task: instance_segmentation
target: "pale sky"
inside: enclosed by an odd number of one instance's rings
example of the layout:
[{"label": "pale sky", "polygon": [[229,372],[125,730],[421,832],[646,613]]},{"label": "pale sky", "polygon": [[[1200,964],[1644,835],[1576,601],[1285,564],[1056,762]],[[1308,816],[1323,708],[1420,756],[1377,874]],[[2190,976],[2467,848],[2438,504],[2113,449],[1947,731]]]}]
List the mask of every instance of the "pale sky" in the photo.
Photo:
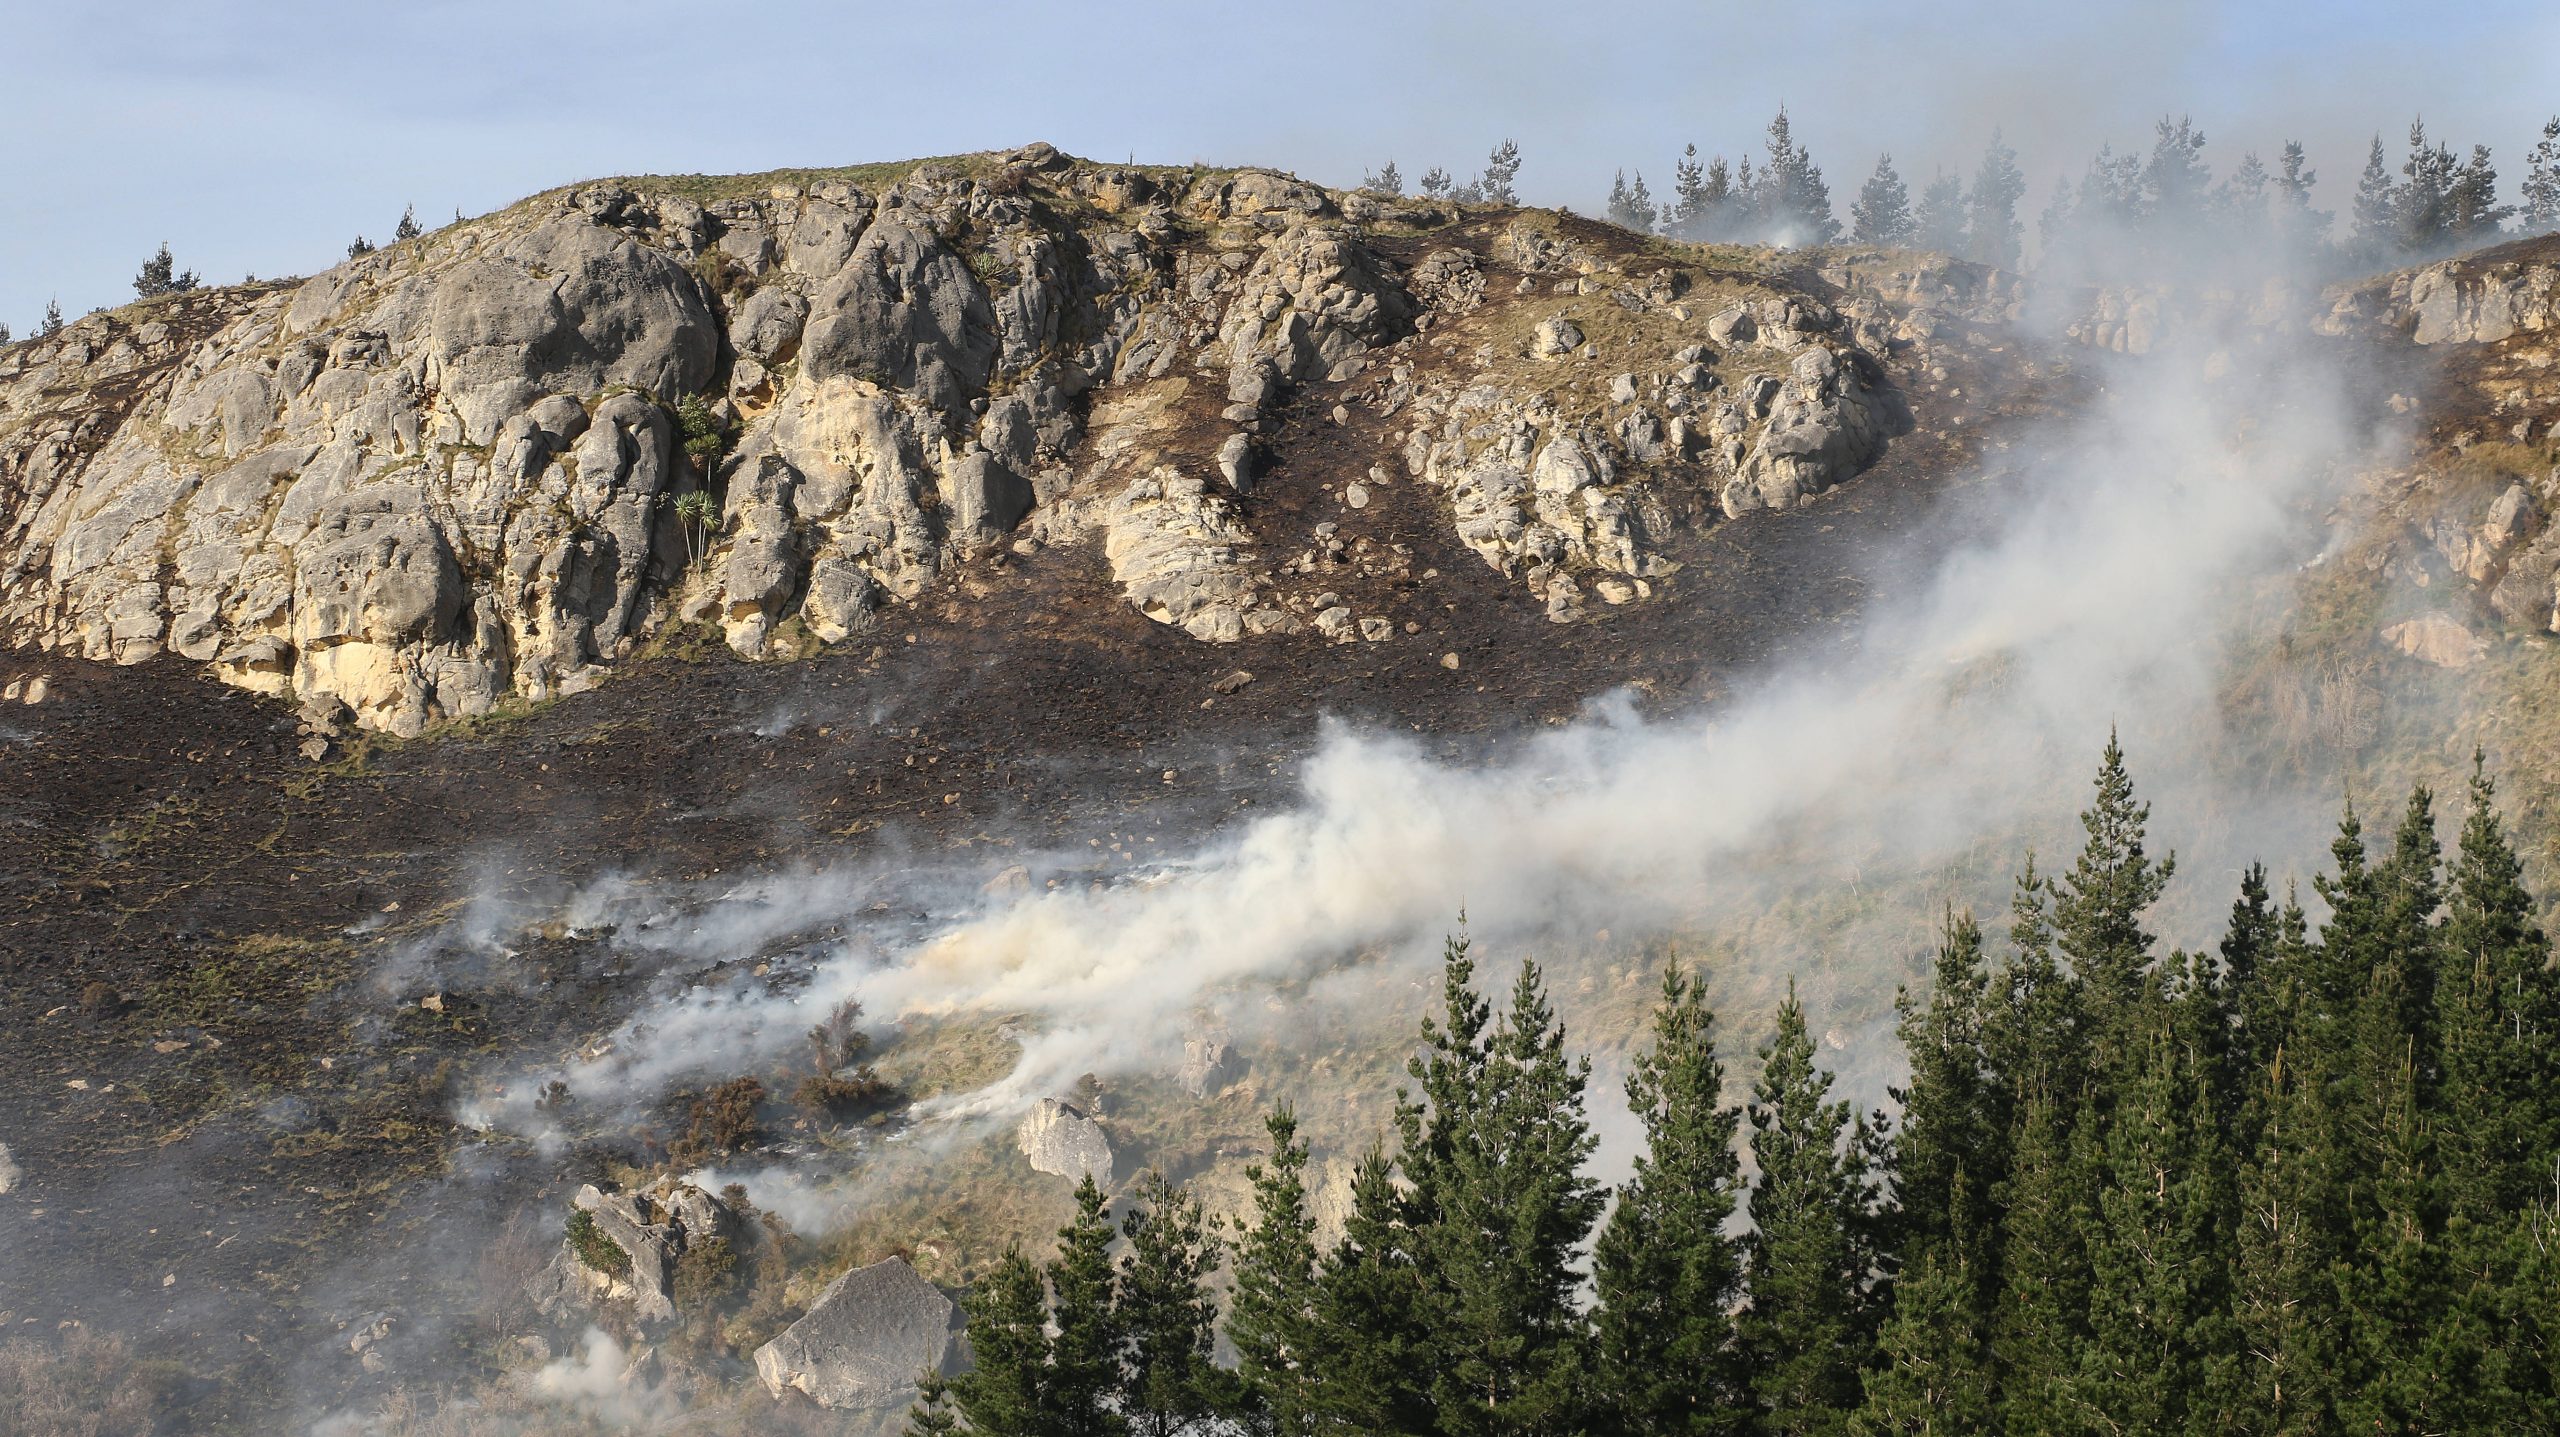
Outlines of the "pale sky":
[{"label": "pale sky", "polygon": [[2322,206],[2342,208],[2375,129],[2396,147],[2413,113],[2460,149],[2490,143],[2510,190],[2542,121],[2560,109],[2560,6],[2505,0],[2470,5],[2098,3],[1823,0],[1576,5],[1488,0],[918,4],[544,0],[259,0],[0,0],[0,74],[12,127],[0,154],[0,319],[24,334],[53,295],[70,315],[130,299],[130,276],[161,239],[209,281],[315,272],[337,261],[353,234],[385,239],[406,203],[430,226],[572,180],[614,173],[753,170],[852,163],[1047,142],[1087,157],[1270,165],[1339,185],[1392,156],[1409,177],[1436,163],[1464,176],[1505,135],[1522,145],[1524,199],[1594,211],[1618,166],[1640,168],[1659,190],[1682,143],[1738,155],[1783,101],[1843,207],[1884,148],[1916,184],[1938,165],[1969,171],[1992,127],[2002,126],[2033,176],[2028,214],[2103,141],[2147,150],[2151,121],[2173,109],[2196,116],[2216,171],[2300,137],[2323,180]]}]

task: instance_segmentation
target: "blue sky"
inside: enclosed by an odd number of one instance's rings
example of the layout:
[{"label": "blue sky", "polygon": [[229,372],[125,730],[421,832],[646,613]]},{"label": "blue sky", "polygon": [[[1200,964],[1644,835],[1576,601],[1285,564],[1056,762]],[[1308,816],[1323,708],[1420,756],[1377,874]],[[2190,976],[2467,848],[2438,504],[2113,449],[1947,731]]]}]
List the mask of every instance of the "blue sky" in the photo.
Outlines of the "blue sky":
[{"label": "blue sky", "polygon": [[2504,1],[2420,11],[2406,4],[2086,4],[1824,0],[1596,5],[1426,0],[938,5],[421,0],[400,4],[0,0],[0,58],[15,128],[0,156],[0,318],[23,332],[55,295],[69,314],[128,298],[131,272],[162,238],[209,280],[311,272],[333,263],[356,232],[382,239],[408,202],[431,224],[589,175],[835,164],[1008,146],[1039,138],[1093,157],[1269,164],[1339,184],[1392,155],[1410,176],[1435,163],[1465,174],[1506,134],[1523,146],[1525,198],[1593,210],[1619,165],[1663,181],[1682,142],[1738,154],[1783,101],[1843,203],[1883,149],[1911,176],[1969,166],[1998,124],[2035,176],[2029,209],[2103,141],[2146,146],[2150,122],[2169,109],[2194,113],[2217,166],[2302,138],[2337,208],[2377,127],[2394,139],[2416,112],[2455,144],[2491,143],[2511,183],[2542,120],[2560,110],[2560,7]]}]

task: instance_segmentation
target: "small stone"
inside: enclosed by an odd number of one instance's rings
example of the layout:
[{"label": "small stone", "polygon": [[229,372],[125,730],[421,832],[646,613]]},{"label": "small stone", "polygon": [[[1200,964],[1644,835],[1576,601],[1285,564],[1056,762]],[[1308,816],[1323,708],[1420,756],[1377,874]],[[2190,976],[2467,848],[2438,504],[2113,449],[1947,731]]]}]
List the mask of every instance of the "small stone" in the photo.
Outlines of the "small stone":
[{"label": "small stone", "polygon": [[1227,695],[1237,692],[1254,681],[1254,675],[1249,671],[1238,669],[1216,680],[1211,686],[1214,694]]},{"label": "small stone", "polygon": [[1332,408],[1330,418],[1336,427],[1347,426],[1350,416],[1346,406],[1338,404]]},{"label": "small stone", "polygon": [[441,1013],[445,1010],[444,996],[439,993],[426,996],[420,1000],[418,1006],[422,1009],[430,1012]]},{"label": "small stone", "polygon": [[1347,506],[1355,510],[1365,509],[1370,501],[1369,490],[1362,484],[1355,482],[1345,486],[1344,501]]},{"label": "small stone", "polygon": [[1371,642],[1383,641],[1391,637],[1394,631],[1392,621],[1384,617],[1366,617],[1359,621],[1359,631],[1364,641]]},{"label": "small stone", "polygon": [[1439,662],[1444,669],[1455,671],[1461,667],[1461,661],[1459,655],[1454,652],[1449,652],[1442,655]]}]

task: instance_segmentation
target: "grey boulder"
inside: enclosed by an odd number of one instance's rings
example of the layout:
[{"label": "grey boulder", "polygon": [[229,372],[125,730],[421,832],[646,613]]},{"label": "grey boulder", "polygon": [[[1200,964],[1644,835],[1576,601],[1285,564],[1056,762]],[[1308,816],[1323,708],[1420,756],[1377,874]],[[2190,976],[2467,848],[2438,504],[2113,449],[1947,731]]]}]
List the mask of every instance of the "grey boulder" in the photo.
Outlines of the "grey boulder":
[{"label": "grey boulder", "polygon": [[801,1319],[755,1352],[758,1377],[777,1399],[794,1389],[828,1410],[900,1412],[915,1399],[918,1374],[928,1370],[949,1374],[966,1368],[965,1349],[954,1330],[955,1304],[901,1259],[892,1258],[845,1273],[823,1290]]}]

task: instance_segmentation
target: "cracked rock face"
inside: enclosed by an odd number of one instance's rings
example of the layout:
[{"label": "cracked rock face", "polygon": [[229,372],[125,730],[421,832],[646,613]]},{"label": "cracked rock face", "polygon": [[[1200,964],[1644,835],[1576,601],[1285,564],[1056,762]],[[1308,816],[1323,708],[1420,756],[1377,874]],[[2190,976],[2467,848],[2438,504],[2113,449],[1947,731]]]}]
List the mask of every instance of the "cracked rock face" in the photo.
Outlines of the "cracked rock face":
[{"label": "cracked rock face", "polygon": [[1080,1109],[1058,1098],[1043,1098],[1025,1118],[1017,1130],[1017,1145],[1036,1171],[1077,1180],[1089,1177],[1107,1193],[1113,1175],[1113,1153],[1101,1126]]},{"label": "cracked rock face", "polygon": [[[1675,568],[1662,543],[1685,514],[1788,508],[1857,472],[1905,421],[1876,361],[1893,327],[1770,282],[1645,265],[1640,274],[1559,224],[1332,193],[1273,172],[1141,171],[1089,165],[1041,147],[914,167],[876,190],[839,181],[733,186],[710,204],[608,181],[557,191],[353,260],[308,280],[163,296],[0,350],[0,641],[126,664],[174,651],[234,683],[399,735],[588,687],[668,622],[707,623],[749,658],[851,641],[1017,534],[1101,561],[1133,608],[1204,643],[1275,632],[1325,642],[1307,595],[1282,594],[1262,516],[1268,484],[1339,482],[1283,452],[1293,415],[1329,416],[1357,510],[1396,467],[1430,483],[1464,543],[1569,618],[1585,589],[1625,603]],[[717,462],[680,412],[718,422]]]},{"label": "cracked rock face", "polygon": [[846,1272],[823,1290],[800,1319],[754,1353],[758,1377],[777,1399],[795,1389],[822,1407],[842,1411],[902,1411],[916,1398],[918,1374],[928,1370],[950,1375],[966,1368],[965,1349],[954,1330],[955,1303],[898,1257]]}]

